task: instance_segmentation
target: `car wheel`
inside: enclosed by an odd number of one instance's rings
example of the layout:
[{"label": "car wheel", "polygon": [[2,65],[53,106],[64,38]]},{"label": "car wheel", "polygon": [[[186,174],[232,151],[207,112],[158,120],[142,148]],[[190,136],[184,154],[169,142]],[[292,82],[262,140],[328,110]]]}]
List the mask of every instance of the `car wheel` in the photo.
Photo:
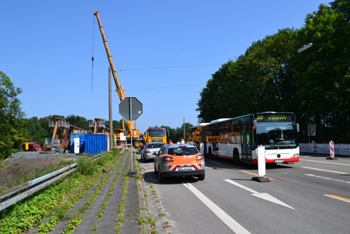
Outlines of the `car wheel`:
[{"label": "car wheel", "polygon": [[154,173],[157,174],[159,173],[157,172],[155,162],[154,165]]},{"label": "car wheel", "polygon": [[203,181],[205,178],[205,174],[202,174],[198,176],[198,180],[199,180]]},{"label": "car wheel", "polygon": [[165,179],[161,172],[159,166],[158,168],[158,172],[159,182],[164,182],[165,180]]},{"label": "car wheel", "polygon": [[213,158],[212,151],[211,147],[209,147],[209,153],[208,154],[210,159],[212,159]]}]

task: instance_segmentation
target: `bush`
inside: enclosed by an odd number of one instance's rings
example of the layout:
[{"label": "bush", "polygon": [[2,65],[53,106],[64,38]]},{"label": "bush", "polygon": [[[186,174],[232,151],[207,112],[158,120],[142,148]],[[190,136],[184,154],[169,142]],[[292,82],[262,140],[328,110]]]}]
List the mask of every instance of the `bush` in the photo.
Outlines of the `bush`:
[{"label": "bush", "polygon": [[98,167],[96,163],[90,158],[86,156],[83,156],[78,158],[77,163],[78,172],[83,175],[92,175],[97,171]]}]

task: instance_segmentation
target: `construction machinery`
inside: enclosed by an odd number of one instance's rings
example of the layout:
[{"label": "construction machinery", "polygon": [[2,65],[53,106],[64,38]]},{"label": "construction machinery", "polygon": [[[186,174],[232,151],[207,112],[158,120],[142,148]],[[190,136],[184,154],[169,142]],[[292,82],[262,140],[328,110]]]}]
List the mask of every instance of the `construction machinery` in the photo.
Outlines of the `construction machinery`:
[{"label": "construction machinery", "polygon": [[[49,141],[45,142],[44,147],[46,150],[51,150],[59,152],[63,152],[64,150],[69,149],[69,145],[70,137],[69,128],[73,132],[78,131],[82,133],[92,134],[91,133],[93,132],[90,131],[75,125],[71,124],[68,122],[63,118],[57,118],[56,117],[55,122],[51,121],[48,122],[49,127],[53,127],[54,129],[52,137]],[[63,128],[63,135],[61,135],[61,128]]]},{"label": "construction machinery", "polygon": [[145,145],[147,143],[157,142],[158,143],[163,143],[163,144],[167,143],[167,134],[166,129],[161,127],[162,128],[153,128],[149,127],[145,133],[143,137],[143,145]]},{"label": "construction machinery", "polygon": [[101,133],[108,133],[110,132],[108,126],[107,128],[104,122],[101,118],[95,118],[95,121],[90,121],[89,123],[89,127],[92,128],[93,128],[94,134]]},{"label": "construction machinery", "polygon": [[[102,25],[98,11],[97,11],[93,13],[96,17],[98,22],[101,34],[105,48],[109,62],[112,72],[113,77],[116,85],[116,90],[119,96],[120,102],[124,100],[126,96],[123,88],[120,83],[110,51]],[[133,145],[137,148],[139,148],[141,144],[142,139],[140,136],[140,132],[139,130],[135,128],[135,124],[134,121],[127,121],[127,125],[129,129],[129,130],[126,135],[125,127],[123,125],[123,131],[126,138],[127,143],[131,142],[131,136],[132,138]],[[131,135],[131,128],[132,130],[133,135],[132,137]],[[119,142],[124,142],[120,140]],[[117,135],[121,135],[119,134],[117,133]]]},{"label": "construction machinery", "polygon": [[114,128],[113,131],[117,136],[117,145],[123,145],[127,143],[126,137],[127,133],[125,129],[124,120],[122,120],[122,128]]}]

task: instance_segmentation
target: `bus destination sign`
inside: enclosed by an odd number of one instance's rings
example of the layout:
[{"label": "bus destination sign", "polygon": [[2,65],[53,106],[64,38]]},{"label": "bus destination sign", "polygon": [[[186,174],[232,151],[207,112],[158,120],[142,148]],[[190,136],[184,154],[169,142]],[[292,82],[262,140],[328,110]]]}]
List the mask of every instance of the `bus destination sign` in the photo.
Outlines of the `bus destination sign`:
[{"label": "bus destination sign", "polygon": [[269,114],[267,115],[259,115],[258,114],[257,119],[260,123],[260,121],[268,122],[273,121],[273,122],[278,121],[293,121],[293,115],[273,115]]}]

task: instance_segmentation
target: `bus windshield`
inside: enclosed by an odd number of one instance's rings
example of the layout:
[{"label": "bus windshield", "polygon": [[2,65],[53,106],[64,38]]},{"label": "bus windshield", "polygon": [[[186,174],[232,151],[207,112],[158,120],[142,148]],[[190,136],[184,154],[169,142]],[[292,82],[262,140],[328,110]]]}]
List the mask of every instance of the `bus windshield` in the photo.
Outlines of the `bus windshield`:
[{"label": "bus windshield", "polygon": [[258,122],[256,131],[257,137],[257,145],[261,145],[266,146],[264,147],[268,149],[277,148],[294,148],[298,146],[296,124],[292,122]]},{"label": "bus windshield", "polygon": [[165,130],[150,130],[149,132],[149,136],[152,137],[164,137],[165,135]]}]

